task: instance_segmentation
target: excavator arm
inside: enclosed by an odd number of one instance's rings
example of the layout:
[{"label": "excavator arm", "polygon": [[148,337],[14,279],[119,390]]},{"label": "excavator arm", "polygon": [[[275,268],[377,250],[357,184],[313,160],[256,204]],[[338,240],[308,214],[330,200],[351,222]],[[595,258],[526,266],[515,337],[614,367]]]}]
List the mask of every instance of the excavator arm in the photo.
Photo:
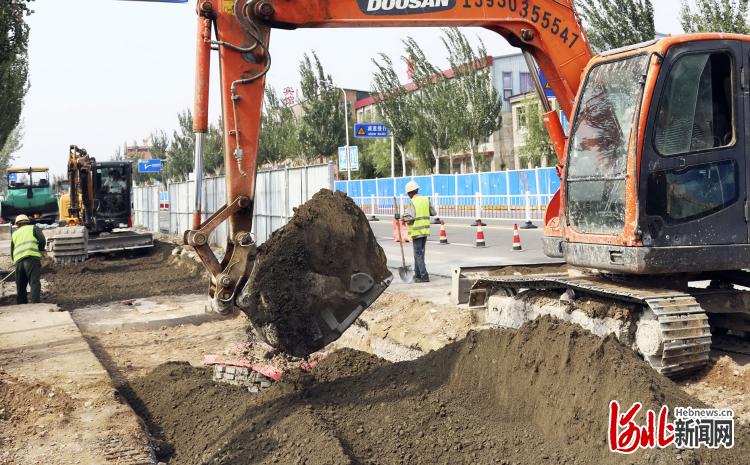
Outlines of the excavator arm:
[{"label": "excavator arm", "polygon": [[[305,0],[198,0],[195,114],[196,151],[195,162],[196,194],[193,227],[184,234],[185,243],[194,247],[211,276],[209,292],[213,308],[222,313],[245,306],[243,289],[251,272],[256,250],[251,234],[259,134],[265,76],[271,64],[269,41],[271,29],[347,27],[412,27],[461,26],[484,27],[504,37],[512,45],[522,49],[531,68],[538,62],[564,113],[571,115],[583,72],[592,55],[588,42],[571,0]],[[208,127],[208,100],[210,57],[212,49],[218,51],[221,74],[221,97],[223,112],[227,193],[227,204],[206,220],[201,219],[202,144]],[[537,78],[536,83],[545,111],[545,121],[562,164],[565,139],[557,114],[551,108]],[[208,247],[209,236],[223,221],[228,221],[229,239],[226,254],[221,262]]]}]

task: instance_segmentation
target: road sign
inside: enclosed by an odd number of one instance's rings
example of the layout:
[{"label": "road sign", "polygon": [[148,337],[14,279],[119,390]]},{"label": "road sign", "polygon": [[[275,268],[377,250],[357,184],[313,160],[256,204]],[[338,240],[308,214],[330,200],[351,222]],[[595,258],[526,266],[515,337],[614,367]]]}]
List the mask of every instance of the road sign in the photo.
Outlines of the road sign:
[{"label": "road sign", "polygon": [[379,123],[365,123],[361,124],[355,124],[354,129],[354,133],[355,137],[360,138],[385,138],[389,137],[389,131],[387,127],[383,124]]},{"label": "road sign", "polygon": [[[358,157],[358,146],[349,146],[349,154],[351,158],[351,171],[358,171],[359,166]],[[339,147],[338,150],[339,158],[339,172],[347,172],[346,147]]]},{"label": "road sign", "polygon": [[152,159],[148,160],[138,160],[138,173],[158,173],[162,171],[162,164],[160,159]]},{"label": "road sign", "polygon": [[545,91],[546,96],[549,98],[555,97],[555,95],[551,87],[547,81],[543,73],[539,69],[539,75],[541,82],[542,85]]},{"label": "road sign", "polygon": [[17,181],[17,173],[9,173],[8,176],[8,181],[12,183],[18,182]]}]

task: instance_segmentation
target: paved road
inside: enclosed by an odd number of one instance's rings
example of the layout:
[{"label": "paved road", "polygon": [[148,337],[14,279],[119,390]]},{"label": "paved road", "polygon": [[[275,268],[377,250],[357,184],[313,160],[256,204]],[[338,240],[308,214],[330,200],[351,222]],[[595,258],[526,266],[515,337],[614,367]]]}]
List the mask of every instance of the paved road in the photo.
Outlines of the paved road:
[{"label": "paved road", "polygon": [[[543,233],[541,229],[520,231],[521,240],[524,250],[520,252],[512,251],[513,224],[497,222],[493,224],[487,221],[488,225],[484,228],[486,247],[482,248],[475,247],[476,227],[471,227],[468,220],[454,220],[445,224],[449,245],[439,245],[439,225],[432,225],[426,252],[426,262],[429,273],[442,276],[450,276],[453,266],[479,266],[528,263],[541,263],[555,260],[550,259],[543,254],[541,240]],[[398,267],[401,263],[399,244],[392,239],[391,221],[382,219],[370,224],[379,242],[386,253],[389,267]],[[413,266],[413,255],[411,243],[404,243],[407,265]]]}]

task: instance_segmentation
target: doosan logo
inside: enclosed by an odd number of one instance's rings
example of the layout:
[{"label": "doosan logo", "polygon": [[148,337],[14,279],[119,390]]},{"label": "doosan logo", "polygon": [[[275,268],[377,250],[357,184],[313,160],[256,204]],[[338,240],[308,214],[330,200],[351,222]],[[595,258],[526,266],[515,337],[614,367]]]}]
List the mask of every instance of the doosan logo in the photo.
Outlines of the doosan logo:
[{"label": "doosan logo", "polygon": [[362,12],[368,15],[398,15],[428,13],[442,11],[452,9],[455,5],[456,0],[357,0],[359,6]]}]

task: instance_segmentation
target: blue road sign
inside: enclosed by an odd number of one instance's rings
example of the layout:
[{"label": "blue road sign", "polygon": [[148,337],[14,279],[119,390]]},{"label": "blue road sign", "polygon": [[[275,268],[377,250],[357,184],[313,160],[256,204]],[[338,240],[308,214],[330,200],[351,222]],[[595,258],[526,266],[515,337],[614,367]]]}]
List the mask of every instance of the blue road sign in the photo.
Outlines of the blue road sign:
[{"label": "blue road sign", "polygon": [[553,92],[541,70],[539,70],[539,75],[541,82],[542,85],[545,90],[545,93],[548,98],[553,97],[555,97],[554,92]]},{"label": "blue road sign", "polygon": [[18,182],[17,181],[17,173],[9,173],[8,177],[8,181],[12,183]]},{"label": "blue road sign", "polygon": [[354,124],[354,136],[358,138],[385,138],[389,137],[389,131],[387,127],[383,124],[379,123],[365,123],[361,124]]},{"label": "blue road sign", "polygon": [[[351,158],[351,171],[358,171],[359,166],[358,159],[358,146],[349,146],[349,154]],[[338,147],[339,161],[339,172],[347,172],[347,168],[346,147]]]},{"label": "blue road sign", "polygon": [[161,172],[162,168],[162,164],[160,159],[152,159],[148,160],[138,160],[138,173],[157,173]]}]

